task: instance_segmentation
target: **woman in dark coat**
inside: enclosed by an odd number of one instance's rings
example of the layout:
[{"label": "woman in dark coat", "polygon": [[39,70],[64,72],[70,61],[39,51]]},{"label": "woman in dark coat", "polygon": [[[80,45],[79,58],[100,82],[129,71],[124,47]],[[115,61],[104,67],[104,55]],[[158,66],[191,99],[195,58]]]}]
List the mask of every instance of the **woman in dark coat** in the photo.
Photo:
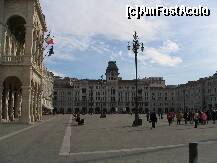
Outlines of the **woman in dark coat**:
[{"label": "woman in dark coat", "polygon": [[216,117],[217,113],[216,115],[216,110],[212,110],[211,115],[213,122],[214,125],[215,123]]},{"label": "woman in dark coat", "polygon": [[150,120],[152,124],[152,127],[150,128],[155,128],[155,123],[157,123],[157,117],[155,112],[152,112],[150,115]]}]

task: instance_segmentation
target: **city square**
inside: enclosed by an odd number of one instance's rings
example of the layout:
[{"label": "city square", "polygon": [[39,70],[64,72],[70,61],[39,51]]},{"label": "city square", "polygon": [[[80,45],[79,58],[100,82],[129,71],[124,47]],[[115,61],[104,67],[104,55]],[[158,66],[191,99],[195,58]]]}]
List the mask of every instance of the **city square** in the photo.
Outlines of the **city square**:
[{"label": "city square", "polygon": [[[0,150],[1,162],[58,162],[141,162],[154,163],[160,162],[164,163],[173,162],[175,163],[188,162],[188,142],[199,142],[198,153],[200,162],[214,163],[217,157],[216,152],[217,147],[216,130],[216,124],[214,124],[210,121],[208,125],[200,125],[197,129],[193,128],[193,124],[184,125],[183,120],[181,125],[177,125],[175,121],[170,127],[164,116],[163,120],[159,119],[155,129],[151,129],[150,123],[146,121],[145,115],[140,115],[144,122],[142,126],[138,127],[130,127],[133,120],[133,115],[123,114],[112,114],[114,115],[109,115],[105,118],[99,118],[99,115],[81,115],[85,120],[85,125],[81,126],[78,126],[72,115],[58,115],[45,117],[44,121],[37,124],[31,128],[20,132],[18,131],[28,128],[29,126],[18,124],[15,125],[12,130],[5,125],[1,125],[0,146],[1,146]],[[18,132],[14,135],[10,136],[13,132]],[[16,161],[12,159],[16,157]]]},{"label": "city square", "polygon": [[90,0],[86,1],[76,0],[0,0],[0,163],[102,163],[195,163],[217,163],[217,92],[216,41],[217,36],[216,11],[217,3],[213,1],[201,3],[197,1],[147,1],[139,0],[135,2],[128,0]]}]

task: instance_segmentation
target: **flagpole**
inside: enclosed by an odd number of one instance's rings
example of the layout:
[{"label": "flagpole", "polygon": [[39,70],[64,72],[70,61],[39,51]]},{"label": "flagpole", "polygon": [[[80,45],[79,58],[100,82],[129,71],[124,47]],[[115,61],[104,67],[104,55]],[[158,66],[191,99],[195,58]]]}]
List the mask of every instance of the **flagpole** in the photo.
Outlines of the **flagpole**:
[{"label": "flagpole", "polygon": [[[51,30],[46,37],[47,38],[44,38],[38,47],[35,53],[34,52],[34,56],[36,54],[38,49],[41,49],[42,50],[42,54],[46,48],[47,50],[47,48],[50,44],[49,41],[46,40],[50,37]],[[50,48],[49,51],[46,53],[50,52],[48,53],[52,53],[48,55],[48,54],[43,55],[40,65],[41,65],[45,58],[46,57],[50,55],[54,54],[53,49],[53,40],[51,44],[52,44],[51,50]],[[44,40],[47,44],[44,48],[43,46]],[[39,60],[41,56],[40,56],[36,59]]]}]

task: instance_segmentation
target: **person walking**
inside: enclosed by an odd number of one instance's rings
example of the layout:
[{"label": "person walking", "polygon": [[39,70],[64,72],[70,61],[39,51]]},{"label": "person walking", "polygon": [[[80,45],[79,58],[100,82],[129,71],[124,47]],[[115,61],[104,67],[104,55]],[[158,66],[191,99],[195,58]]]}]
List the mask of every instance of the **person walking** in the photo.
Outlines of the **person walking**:
[{"label": "person walking", "polygon": [[173,120],[173,116],[171,112],[168,112],[167,114],[167,118],[169,125],[170,126]]},{"label": "person walking", "polygon": [[207,120],[207,116],[205,112],[201,112],[201,118],[202,122],[201,122],[204,126],[206,124]]},{"label": "person walking", "polygon": [[155,123],[157,123],[157,116],[155,112],[152,112],[150,115],[150,120],[152,124],[151,130],[153,128],[155,128]]},{"label": "person walking", "polygon": [[149,121],[150,115],[149,111],[148,113],[147,111],[146,116],[147,121]]},{"label": "person walking", "polygon": [[177,112],[176,117],[177,121],[177,125],[180,125],[181,123],[182,117],[182,113],[181,112]]},{"label": "person walking", "polygon": [[163,112],[161,110],[160,116],[162,120],[163,118]]},{"label": "person walking", "polygon": [[183,116],[185,123],[186,124],[187,124],[189,117],[189,116],[188,112],[185,112]]},{"label": "person walking", "polygon": [[194,114],[194,120],[195,124],[194,128],[197,128],[199,121],[199,114],[200,113],[196,112]]},{"label": "person walking", "polygon": [[172,113],[171,111],[172,117],[172,121],[176,120],[175,119],[175,117],[176,115],[174,111]]},{"label": "person walking", "polygon": [[213,119],[213,124],[215,124],[216,116],[217,112],[216,114],[216,110],[213,109],[211,113],[212,121]]},{"label": "person walking", "polygon": [[207,117],[207,122],[206,122],[208,125],[209,120],[213,119],[211,117],[211,112],[209,108],[205,113],[206,113]]},{"label": "person walking", "polygon": [[190,124],[193,124],[194,118],[194,112],[190,111],[192,112],[189,112],[189,118]]}]

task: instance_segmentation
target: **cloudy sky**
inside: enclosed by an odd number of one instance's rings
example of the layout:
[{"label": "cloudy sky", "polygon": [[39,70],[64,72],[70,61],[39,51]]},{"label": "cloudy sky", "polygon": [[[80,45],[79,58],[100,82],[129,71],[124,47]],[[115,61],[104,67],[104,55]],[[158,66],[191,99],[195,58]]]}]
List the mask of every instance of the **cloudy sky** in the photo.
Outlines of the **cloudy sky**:
[{"label": "cloudy sky", "polygon": [[[155,0],[151,1],[145,0],[63,0],[41,0],[43,11],[46,16],[47,24],[48,28],[55,37],[55,55],[45,60],[47,67],[57,75],[81,78],[98,79],[105,71],[108,61],[115,60],[119,68],[120,74],[123,79],[131,79],[135,78],[135,74],[134,55],[127,50],[127,43],[132,40],[132,35],[136,30],[145,47],[144,52],[139,55],[138,71],[139,78],[154,76],[163,76],[167,84],[176,84],[185,83],[190,80],[196,80],[202,77],[209,76],[215,73],[217,69],[217,1],[213,0]],[[169,7],[177,5],[183,5],[191,7],[200,5],[208,7],[211,11],[211,15],[207,17],[143,17],[139,20],[134,19],[128,20],[126,16],[126,5],[135,5],[135,4],[148,6],[163,5]]]}]

